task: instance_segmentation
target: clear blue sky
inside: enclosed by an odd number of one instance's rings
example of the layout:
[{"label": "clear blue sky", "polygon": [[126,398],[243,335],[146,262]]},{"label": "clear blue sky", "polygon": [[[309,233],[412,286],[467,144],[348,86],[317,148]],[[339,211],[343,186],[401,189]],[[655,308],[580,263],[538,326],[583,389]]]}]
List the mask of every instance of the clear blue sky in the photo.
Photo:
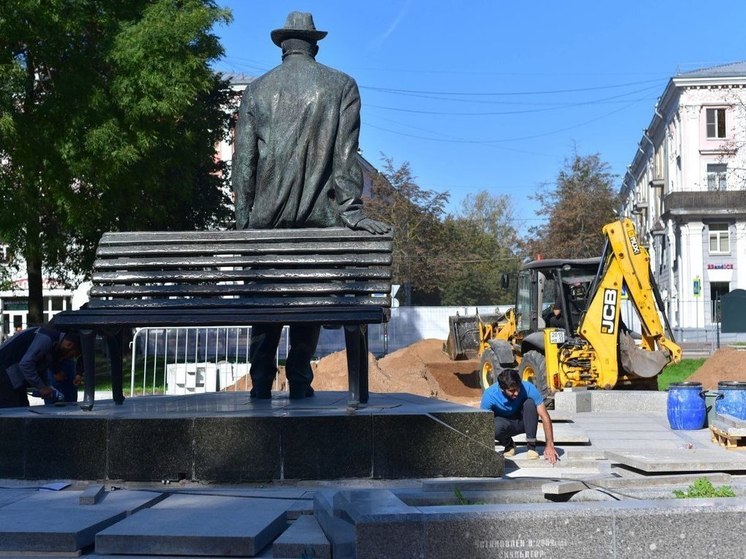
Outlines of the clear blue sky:
[{"label": "clear blue sky", "polygon": [[381,167],[381,152],[399,164],[408,161],[421,188],[450,192],[453,212],[468,193],[483,190],[512,197],[518,229],[538,223],[530,195],[554,182],[565,160],[576,149],[582,155],[598,153],[616,176],[618,186],[653,115],[653,107],[673,74],[746,59],[743,37],[746,3],[741,0],[672,0],[612,2],[593,0],[537,1],[533,2],[400,0],[357,2],[353,0],[217,0],[233,11],[233,24],[216,28],[227,53],[215,68],[258,76],[280,63],[280,50],[269,39],[270,30],[282,27],[290,10],[312,11],[317,28],[330,33],[321,43],[317,61],[348,73],[358,81],[362,98],[361,150],[373,165]]}]

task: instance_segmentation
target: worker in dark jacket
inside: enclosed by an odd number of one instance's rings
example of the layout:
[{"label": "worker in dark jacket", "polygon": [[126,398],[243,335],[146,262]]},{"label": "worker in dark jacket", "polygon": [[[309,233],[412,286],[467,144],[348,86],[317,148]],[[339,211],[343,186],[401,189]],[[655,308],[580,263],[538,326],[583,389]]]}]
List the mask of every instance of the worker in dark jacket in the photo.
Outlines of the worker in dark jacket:
[{"label": "worker in dark jacket", "polygon": [[80,354],[80,343],[76,335],[63,333],[49,327],[33,327],[22,331],[7,339],[0,347],[0,407],[29,407],[27,389],[37,391],[40,397],[47,399],[52,397],[54,390],[47,382],[49,370],[58,370],[60,363],[65,360],[77,358]]},{"label": "worker in dark jacket", "polygon": [[[317,44],[328,33],[316,30],[311,13],[290,12],[284,28],[271,31],[271,40],[282,49],[282,63],[248,84],[242,96],[237,120],[232,175],[237,229],[344,227],[380,234],[388,232],[391,226],[364,216],[362,209],[362,173],[357,157],[360,126],[360,99],[357,85],[350,76],[316,62]],[[290,348],[286,363],[291,399],[313,396],[311,359],[315,352],[320,330],[318,325],[290,324]],[[283,324],[257,324],[252,326],[250,355],[253,398],[271,399],[271,387],[277,371],[276,354]]]}]

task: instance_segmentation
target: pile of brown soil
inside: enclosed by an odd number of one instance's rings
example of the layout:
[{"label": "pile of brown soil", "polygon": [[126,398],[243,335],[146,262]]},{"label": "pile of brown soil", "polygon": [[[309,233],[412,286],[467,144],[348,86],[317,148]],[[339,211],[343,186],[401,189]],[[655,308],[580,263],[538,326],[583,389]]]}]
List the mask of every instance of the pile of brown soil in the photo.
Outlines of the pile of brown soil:
[{"label": "pile of brown soil", "polygon": [[[470,405],[478,406],[481,399],[481,389],[478,382],[477,371],[480,362],[474,360],[452,361],[443,351],[443,340],[427,339],[396,351],[378,360],[369,354],[369,388],[371,392],[402,392]],[[314,372],[315,376],[313,386],[318,390],[328,390],[347,391],[347,379],[346,355],[343,350],[323,358],[316,363]]]},{"label": "pile of brown soil", "polygon": [[[368,357],[369,367],[369,388],[371,392],[384,393],[409,393],[474,406],[479,406],[482,394],[478,378],[479,360],[452,361],[443,350],[443,340],[425,339],[396,351],[378,360],[370,353]],[[687,380],[702,383],[705,390],[717,390],[718,381],[746,381],[746,352],[730,348],[720,348]],[[348,391],[346,354],[344,350],[329,355],[314,363],[314,389],[324,391]],[[280,373],[274,386],[275,390],[287,390],[283,368],[280,366]],[[237,383],[235,388],[246,391],[251,387],[248,375]]]},{"label": "pile of brown soil", "polygon": [[687,379],[689,381],[702,383],[703,389],[710,390],[717,390],[719,381],[741,381],[746,382],[746,351],[734,349],[735,348],[724,347],[714,352],[703,364],[700,368]]}]

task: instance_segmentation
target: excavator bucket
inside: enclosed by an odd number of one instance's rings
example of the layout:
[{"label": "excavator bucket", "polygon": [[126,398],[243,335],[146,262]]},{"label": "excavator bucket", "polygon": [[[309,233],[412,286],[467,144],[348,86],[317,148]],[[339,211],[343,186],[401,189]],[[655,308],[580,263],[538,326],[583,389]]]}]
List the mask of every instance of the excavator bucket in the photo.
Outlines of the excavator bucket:
[{"label": "excavator bucket", "polygon": [[491,322],[496,322],[505,315],[480,315],[464,316],[457,315],[449,317],[449,334],[444,346],[444,350],[452,360],[478,359],[479,355],[480,337],[479,321],[490,323]]},{"label": "excavator bucket", "polygon": [[619,343],[620,357],[622,369],[628,373],[643,378],[652,378],[659,374],[668,362],[668,356],[662,351],[652,351],[643,349],[637,346],[634,339],[626,333],[621,333],[619,339]]},{"label": "excavator bucket", "polygon": [[479,346],[479,329],[477,316],[461,316],[457,315],[449,317],[449,334],[445,344],[444,350],[452,360],[474,359],[478,356]]}]

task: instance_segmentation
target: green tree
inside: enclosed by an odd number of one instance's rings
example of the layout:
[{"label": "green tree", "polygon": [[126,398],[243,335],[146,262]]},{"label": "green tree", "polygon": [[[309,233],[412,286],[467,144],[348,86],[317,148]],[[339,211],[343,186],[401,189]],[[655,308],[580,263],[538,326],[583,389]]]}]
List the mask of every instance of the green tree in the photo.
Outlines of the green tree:
[{"label": "green tree", "polygon": [[365,199],[365,212],[371,217],[393,225],[395,231],[392,270],[394,283],[401,284],[401,298],[405,305],[437,303],[439,281],[444,274],[446,263],[442,261],[443,231],[442,221],[449,196],[447,192],[441,193],[421,188],[416,183],[407,161],[397,168],[391,158],[383,156],[383,170],[373,177],[370,197]]},{"label": "green tree", "polygon": [[541,203],[537,215],[546,217],[546,224],[529,228],[529,239],[525,243],[526,252],[534,258],[580,258],[600,256],[603,246],[602,226],[616,219],[615,211],[619,206],[619,198],[613,186],[614,175],[610,174],[608,164],[602,161],[598,154],[583,156],[576,153],[565,161],[564,167],[558,174],[554,187],[531,197]]},{"label": "green tree", "polygon": [[494,305],[512,302],[512,290],[501,288],[501,278],[503,274],[514,275],[520,265],[517,235],[512,223],[512,201],[508,195],[495,196],[483,191],[467,196],[462,202],[460,210],[455,216],[449,216],[444,223],[446,238],[447,272],[441,283],[441,303],[448,305]]},{"label": "green tree", "polygon": [[102,2],[98,0],[7,0],[0,12],[0,237],[25,259],[29,282],[29,321],[42,322],[42,272],[49,272],[64,276],[89,270],[94,247],[103,231],[119,229],[189,229],[216,223],[230,215],[221,188],[224,175],[214,159],[214,146],[227,128],[227,86],[208,66],[224,52],[212,30],[215,24],[228,23],[230,15],[211,0],[131,0],[127,2]]}]

